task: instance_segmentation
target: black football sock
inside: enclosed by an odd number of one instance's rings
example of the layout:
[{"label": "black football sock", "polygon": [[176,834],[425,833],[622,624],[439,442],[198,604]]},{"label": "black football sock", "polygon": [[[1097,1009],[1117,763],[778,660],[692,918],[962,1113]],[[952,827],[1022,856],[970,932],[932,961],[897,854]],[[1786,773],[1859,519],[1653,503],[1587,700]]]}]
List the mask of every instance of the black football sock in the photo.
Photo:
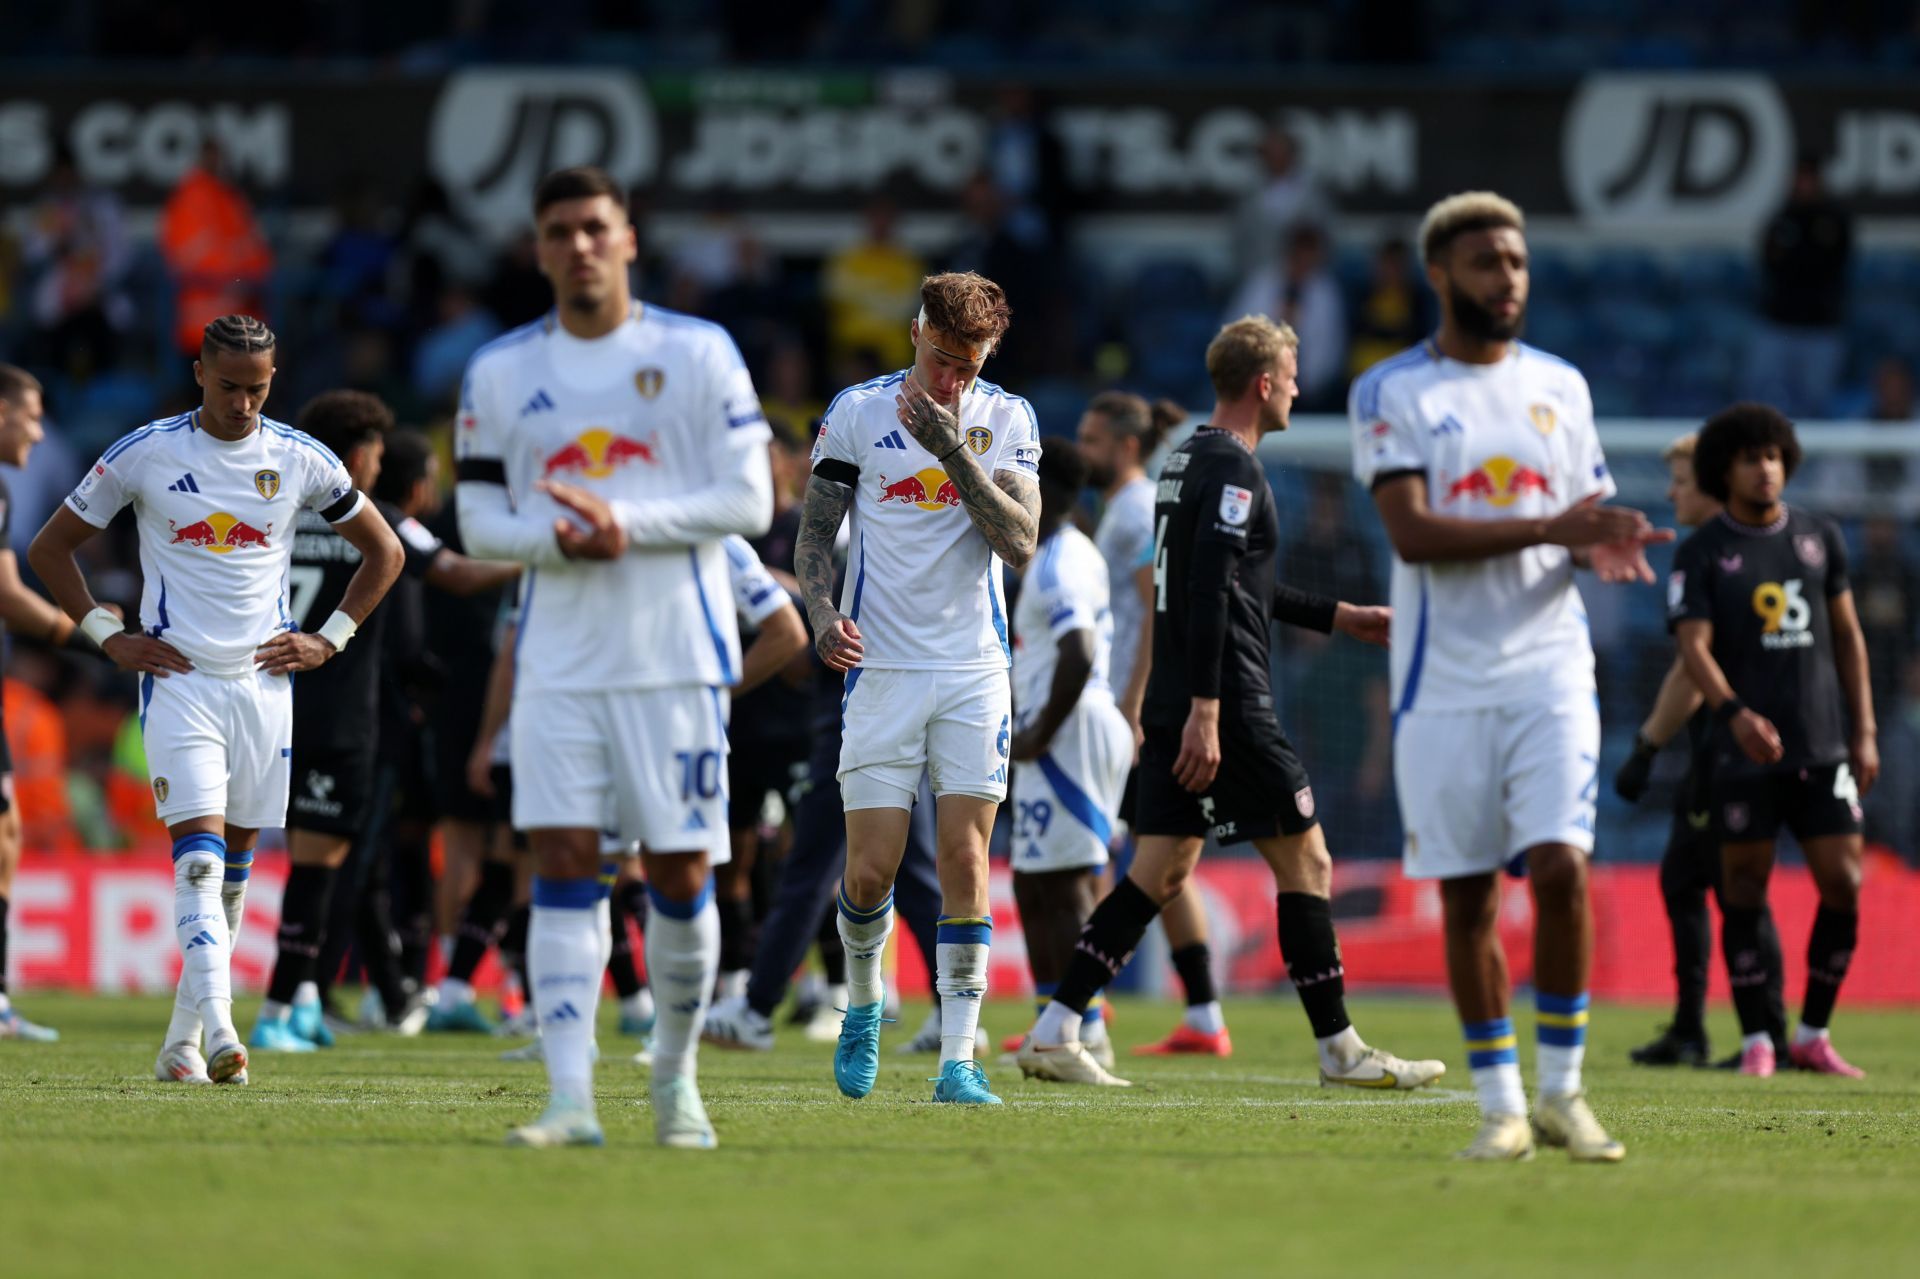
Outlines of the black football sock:
[{"label": "black football sock", "polygon": [[531,904],[519,904],[511,913],[499,947],[503,964],[517,976],[524,996],[531,1002],[533,991],[527,967],[527,949],[531,912]]},{"label": "black football sock", "polygon": [[635,928],[644,935],[648,920],[649,904],[645,881],[636,879],[628,879],[615,882],[612,898],[633,922]]},{"label": "black football sock", "polygon": [[720,948],[719,971],[723,973],[739,972],[751,968],[754,949],[754,924],[751,900],[722,899],[716,898],[715,904],[720,926]]},{"label": "black football sock", "polygon": [[8,922],[10,910],[10,902],[6,896],[0,894],[0,995],[7,994],[6,975],[8,930]]},{"label": "black football sock", "polygon": [[1054,996],[1055,1002],[1083,1015],[1092,1000],[1124,968],[1151,922],[1159,913],[1160,907],[1129,878],[1123,876],[1110,894],[1100,903],[1083,929]]},{"label": "black football sock", "polygon": [[1288,972],[1308,1016],[1316,1039],[1326,1039],[1348,1028],[1351,1024],[1344,1005],[1344,974],[1329,899],[1305,893],[1280,893],[1277,898],[1279,944]]},{"label": "black football sock", "polygon": [[1762,908],[1729,906],[1724,909],[1722,931],[1723,949],[1736,1011],[1743,1036],[1761,1033],[1775,1034],[1769,1002],[1768,988],[1781,964],[1781,955],[1777,932],[1773,929],[1770,914]]},{"label": "black football sock", "polygon": [[1809,939],[1807,956],[1808,976],[1801,1022],[1812,1030],[1824,1029],[1829,1025],[1837,996],[1849,968],[1857,942],[1858,913],[1835,910],[1823,904],[1818,908]]},{"label": "black football sock", "polygon": [[625,894],[615,892],[610,898],[611,948],[607,970],[620,999],[629,999],[644,988],[635,962],[631,931],[628,926],[629,913]]},{"label": "black football sock", "polygon": [[268,1001],[291,1005],[300,984],[313,980],[324,941],[336,870],[327,866],[294,864],[290,868],[283,895],[277,938],[277,955],[267,991]]},{"label": "black football sock", "polygon": [[447,971],[449,978],[470,984],[487,951],[496,943],[504,927],[505,917],[511,906],[516,877],[515,868],[507,863],[489,861],[482,864],[478,883],[463,912],[456,933]]},{"label": "black football sock", "polygon": [[1693,1039],[1704,1035],[1704,1017],[1711,939],[1711,922],[1703,890],[1682,865],[1690,851],[1671,847],[1663,858],[1660,869],[1662,893],[1673,942],[1676,1000],[1671,1032],[1676,1035]]},{"label": "black football sock", "polygon": [[830,907],[824,916],[817,940],[824,980],[830,986],[844,986],[847,980],[845,950],[838,933],[836,910]]},{"label": "black football sock", "polygon": [[1218,998],[1211,967],[1210,948],[1207,942],[1196,942],[1171,952],[1170,959],[1184,988],[1186,1003],[1189,1008],[1216,1002]]}]

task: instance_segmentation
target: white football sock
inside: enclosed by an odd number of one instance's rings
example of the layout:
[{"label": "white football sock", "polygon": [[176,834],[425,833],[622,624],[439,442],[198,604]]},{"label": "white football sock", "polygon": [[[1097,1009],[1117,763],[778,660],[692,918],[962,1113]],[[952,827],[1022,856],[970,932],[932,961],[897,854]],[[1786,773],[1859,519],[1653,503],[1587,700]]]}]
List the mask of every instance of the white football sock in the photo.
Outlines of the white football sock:
[{"label": "white football sock", "polygon": [[654,999],[649,987],[643,985],[640,990],[620,1000],[620,1009],[623,1014],[642,1021],[654,1018],[656,1009]]},{"label": "white football sock", "polygon": [[860,910],[848,901],[843,887],[840,893],[836,924],[846,953],[849,1009],[885,1002],[885,987],[882,960],[893,922],[892,893],[888,894],[881,904],[869,910]]},{"label": "white football sock", "polygon": [[1092,1049],[1108,1041],[1109,1035],[1104,1016],[1097,1005],[1090,1008],[1080,1021],[1080,1037],[1082,1042]]},{"label": "white football sock", "polygon": [[460,1005],[471,1002],[475,996],[470,982],[460,979],[447,976],[442,978],[438,986],[439,1004],[442,1008]]},{"label": "white football sock", "polygon": [[611,959],[613,948],[612,922],[610,898],[602,895],[595,908],[596,916],[596,924],[600,946],[601,970],[604,973]]},{"label": "white football sock", "polygon": [[669,902],[649,888],[650,909],[645,939],[645,951],[650,983],[657,985],[652,1071],[657,1082],[679,1075],[692,1079],[699,1037],[706,1018],[719,962],[720,924],[709,883],[694,903]]},{"label": "white football sock", "polygon": [[598,997],[604,970],[594,908],[595,879],[559,880],[536,878],[528,941],[528,962],[537,1022],[544,1045],[543,1055],[554,1100],[591,1108],[593,1103],[591,1056]]},{"label": "white football sock", "polygon": [[259,1021],[265,1022],[286,1020],[290,1015],[290,1005],[269,999],[263,1001],[259,1011]]},{"label": "white football sock", "polygon": [[1743,1035],[1741,1045],[1743,1052],[1758,1045],[1772,1043],[1769,1032],[1762,1031]]},{"label": "white football sock", "polygon": [[1565,1096],[1581,1091],[1582,1067],[1585,1050],[1584,1044],[1573,1046],[1558,1046],[1542,1043],[1537,1045],[1536,1074],[1538,1092],[1544,1096]]},{"label": "white football sock", "polygon": [[176,986],[176,998],[164,1042],[169,1046],[179,1044],[188,1045],[198,1049],[201,1043],[202,1029],[198,1008],[191,993],[188,973],[184,967]]},{"label": "white football sock", "polygon": [[317,982],[313,981],[303,981],[297,985],[294,993],[293,1002],[294,1006],[304,1006],[314,1004],[319,1004],[320,1000]]},{"label": "white football sock", "polygon": [[1036,1045],[1050,1047],[1079,1041],[1083,1018],[1082,1014],[1055,1000],[1050,1002],[1037,1019],[1032,1032],[1032,1039]]},{"label": "white football sock", "polygon": [[230,947],[237,950],[245,909],[245,902],[248,884],[244,881],[223,883],[221,891],[222,910],[227,922]]},{"label": "white football sock", "polygon": [[1473,1069],[1471,1073],[1483,1115],[1496,1113],[1525,1116],[1528,1112],[1520,1070],[1517,1062],[1507,1062]]},{"label": "white football sock", "polygon": [[1210,1001],[1205,1003],[1189,1005],[1183,1015],[1183,1022],[1189,1029],[1202,1034],[1217,1034],[1225,1029],[1224,1014],[1221,1004],[1217,1001]]},{"label": "white football sock", "polygon": [[1829,1029],[1808,1027],[1804,1022],[1796,1023],[1793,1039],[1794,1046],[1803,1046],[1829,1037]]},{"label": "white football sock", "polygon": [[1329,1074],[1335,1074],[1345,1070],[1365,1051],[1366,1046],[1353,1027],[1350,1025],[1334,1035],[1316,1040],[1321,1068]]},{"label": "white football sock", "polygon": [[740,969],[721,972],[718,977],[717,986],[717,998],[730,999],[745,996],[749,975],[748,970]]},{"label": "white football sock", "polygon": [[225,867],[222,855],[202,848],[182,854],[174,863],[176,938],[183,955],[183,978],[211,1048],[224,1045],[238,1038],[231,1021],[230,935],[221,890]]},{"label": "white football sock", "polygon": [[982,1001],[986,992],[992,923],[989,917],[942,917],[936,925],[936,991],[940,997],[942,1017],[941,1062],[973,1060]]}]

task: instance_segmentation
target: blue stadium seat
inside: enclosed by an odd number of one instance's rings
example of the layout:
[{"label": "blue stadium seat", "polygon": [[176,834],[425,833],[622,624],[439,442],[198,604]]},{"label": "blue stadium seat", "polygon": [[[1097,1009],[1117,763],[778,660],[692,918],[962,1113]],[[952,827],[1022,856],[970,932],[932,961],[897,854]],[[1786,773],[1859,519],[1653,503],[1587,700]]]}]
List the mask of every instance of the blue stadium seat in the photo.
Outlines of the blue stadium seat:
[{"label": "blue stadium seat", "polygon": [[1173,310],[1183,308],[1206,309],[1211,320],[1219,303],[1203,270],[1193,260],[1182,258],[1161,258],[1144,261],[1134,276],[1129,292],[1134,310]]}]

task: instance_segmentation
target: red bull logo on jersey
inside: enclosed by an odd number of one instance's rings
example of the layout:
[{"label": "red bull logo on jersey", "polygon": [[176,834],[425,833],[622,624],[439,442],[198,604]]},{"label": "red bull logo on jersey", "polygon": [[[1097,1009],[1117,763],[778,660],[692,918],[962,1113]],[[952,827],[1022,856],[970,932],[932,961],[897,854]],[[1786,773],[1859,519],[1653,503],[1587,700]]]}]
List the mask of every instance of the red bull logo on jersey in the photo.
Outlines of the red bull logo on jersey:
[{"label": "red bull logo on jersey", "polygon": [[1555,494],[1548,475],[1503,455],[1489,458],[1473,470],[1462,475],[1446,488],[1445,496],[1448,501],[1472,498],[1496,507],[1507,507],[1527,493],[1539,493],[1549,497]]},{"label": "red bull logo on jersey", "polygon": [[574,440],[556,449],[544,459],[543,469],[545,477],[605,478],[626,465],[636,462],[654,464],[658,462],[657,435],[645,442],[597,426],[583,432]]},{"label": "red bull logo on jersey", "polygon": [[879,477],[881,487],[877,500],[882,504],[898,501],[912,504],[923,510],[937,511],[950,507],[959,507],[961,503],[956,487],[944,471],[938,468],[929,468],[891,482],[883,475]]},{"label": "red bull logo on jersey", "polygon": [[225,554],[244,547],[268,547],[273,525],[269,523],[263,531],[226,512],[215,512],[183,526],[169,520],[172,536],[169,544],[181,544],[199,547],[216,554]]}]

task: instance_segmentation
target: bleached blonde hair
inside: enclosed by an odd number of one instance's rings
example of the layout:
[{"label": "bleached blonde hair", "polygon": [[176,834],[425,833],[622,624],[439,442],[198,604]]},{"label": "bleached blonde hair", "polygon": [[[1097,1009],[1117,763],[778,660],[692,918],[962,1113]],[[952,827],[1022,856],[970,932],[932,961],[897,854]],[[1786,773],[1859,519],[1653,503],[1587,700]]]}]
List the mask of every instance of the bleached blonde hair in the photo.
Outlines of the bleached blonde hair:
[{"label": "bleached blonde hair", "polygon": [[1468,191],[1451,195],[1434,204],[1427,212],[1420,227],[1419,238],[1423,261],[1432,264],[1458,236],[1471,231],[1507,227],[1525,231],[1525,218],[1519,207],[1505,197],[1490,191]]},{"label": "bleached blonde hair", "polygon": [[1661,455],[1663,462],[1670,463],[1677,459],[1690,459],[1694,456],[1698,440],[1698,434],[1690,432],[1679,437],[1666,446]]}]

